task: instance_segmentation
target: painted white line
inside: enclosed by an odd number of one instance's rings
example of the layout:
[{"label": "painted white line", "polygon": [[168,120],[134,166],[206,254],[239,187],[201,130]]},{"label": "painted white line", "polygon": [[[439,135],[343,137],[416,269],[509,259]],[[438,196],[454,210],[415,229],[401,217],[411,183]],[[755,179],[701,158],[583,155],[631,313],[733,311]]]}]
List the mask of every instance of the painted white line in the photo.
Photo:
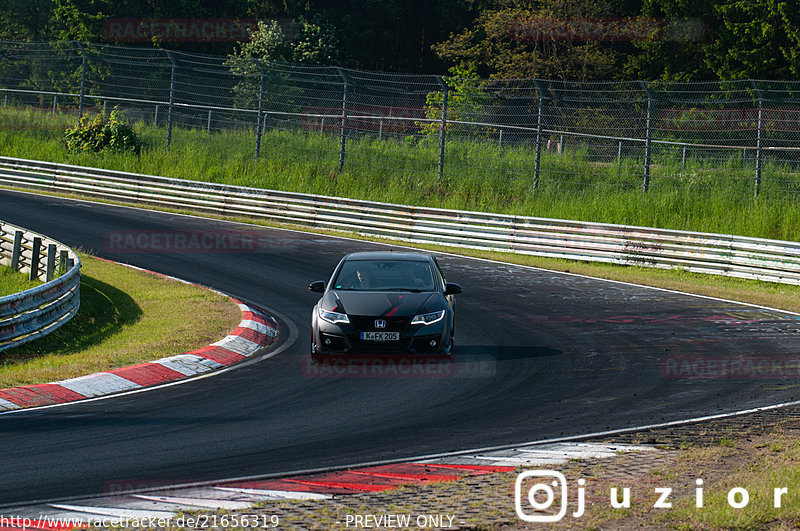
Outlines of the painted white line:
[{"label": "painted white line", "polygon": [[250,320],[243,320],[239,326],[244,328],[248,328],[260,333],[264,334],[270,337],[277,337],[277,332],[272,326],[268,326],[264,323],[256,321]]},{"label": "painted white line", "polygon": [[169,518],[174,516],[175,512],[148,510],[126,509],[114,507],[102,507],[60,504],[51,504],[52,508],[73,512],[113,518],[142,519],[151,519]]},{"label": "painted white line", "polygon": [[6,400],[2,399],[0,399],[0,411],[8,411],[21,408],[22,407],[18,405]]},{"label": "painted white line", "polygon": [[474,456],[464,456],[452,463],[446,460],[438,461],[435,463],[461,465],[471,462],[479,465],[490,466],[511,466],[515,467],[526,466],[542,466],[557,465],[565,463],[570,459],[562,458],[550,458],[540,457],[536,458],[532,457],[528,458],[516,457],[493,458],[485,456],[476,455]]},{"label": "painted white line", "polygon": [[215,487],[222,491],[233,492],[262,497],[266,499],[282,499],[305,500],[318,500],[333,499],[332,495],[318,493],[302,492],[264,489],[237,488],[230,487]]},{"label": "painted white line", "polygon": [[217,362],[191,354],[182,354],[160,359],[155,362],[165,367],[180,373],[186,376],[191,376],[209,371],[223,366]]},{"label": "painted white line", "polygon": [[214,346],[219,346],[237,353],[243,356],[248,356],[259,349],[264,347],[243,337],[230,335],[225,338],[212,344]]},{"label": "painted white line", "polygon": [[253,503],[239,501],[195,498],[169,496],[147,495],[133,495],[133,497],[145,500],[172,504],[184,507],[195,508],[206,508],[232,510],[251,508]]},{"label": "painted white line", "polygon": [[471,460],[486,461],[495,466],[549,465],[561,464],[574,459],[599,459],[613,457],[621,453],[644,451],[653,451],[654,448],[645,446],[586,443],[556,443],[533,448],[515,448],[458,456],[455,460],[451,458],[445,458],[422,461],[433,464],[462,464],[467,463]]},{"label": "painted white line", "polygon": [[83,376],[54,383],[86,397],[93,397],[135,389],[142,387],[142,386],[115,374],[109,373],[97,373],[89,375]]}]

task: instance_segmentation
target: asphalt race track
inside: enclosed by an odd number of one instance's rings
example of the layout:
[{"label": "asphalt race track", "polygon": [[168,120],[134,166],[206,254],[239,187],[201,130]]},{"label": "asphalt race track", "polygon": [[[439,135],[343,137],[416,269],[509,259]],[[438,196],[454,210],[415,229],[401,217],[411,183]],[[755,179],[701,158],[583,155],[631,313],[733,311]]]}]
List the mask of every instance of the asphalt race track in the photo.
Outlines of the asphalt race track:
[{"label": "asphalt race track", "polygon": [[162,485],[296,471],[546,439],[721,413],[800,399],[797,380],[780,376],[724,378],[673,377],[676,358],[720,362],[739,356],[795,356],[800,350],[800,318],[779,312],[651,289],[452,256],[439,257],[448,280],[462,284],[465,292],[458,296],[455,370],[446,373],[406,375],[319,374],[308,368],[309,316],[317,295],[307,291],[308,282],[327,278],[342,254],[386,246],[317,235],[244,226],[238,228],[259,233],[260,249],[256,252],[135,253],[106,248],[112,231],[228,231],[235,226],[217,221],[2,191],[0,195],[0,218],[105,257],[208,285],[275,312],[281,327],[277,355],[212,377],[161,389],[61,407],[0,415],[0,505],[100,494],[119,483]]}]

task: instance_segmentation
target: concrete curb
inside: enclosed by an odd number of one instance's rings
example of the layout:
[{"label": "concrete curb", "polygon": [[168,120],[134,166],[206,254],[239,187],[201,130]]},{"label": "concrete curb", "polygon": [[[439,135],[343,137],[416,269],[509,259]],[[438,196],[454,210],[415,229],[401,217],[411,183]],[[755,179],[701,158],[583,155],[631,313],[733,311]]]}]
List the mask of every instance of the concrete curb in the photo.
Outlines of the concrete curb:
[{"label": "concrete curb", "polygon": [[236,299],[231,298],[242,310],[242,319],[237,328],[222,340],[198,350],[136,365],[50,383],[0,389],[0,412],[40,406],[45,406],[82,400],[171,382],[219,369],[245,359],[274,342],[278,333],[278,325],[275,319]]}]

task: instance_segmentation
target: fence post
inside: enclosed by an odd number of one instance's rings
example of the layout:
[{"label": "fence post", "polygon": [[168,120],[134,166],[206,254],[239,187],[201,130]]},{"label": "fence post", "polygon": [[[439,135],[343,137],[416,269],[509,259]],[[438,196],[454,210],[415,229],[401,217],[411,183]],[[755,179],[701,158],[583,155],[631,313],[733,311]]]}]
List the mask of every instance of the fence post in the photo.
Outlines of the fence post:
[{"label": "fence post", "polygon": [[84,104],[85,92],[86,74],[87,66],[87,57],[84,49],[81,43],[77,42],[78,47],[82,58],[81,75],[80,91],[79,102],[79,119],[83,117]]},{"label": "fence post", "polygon": [[340,138],[340,147],[338,171],[340,172],[343,170],[346,146],[346,130],[347,110],[349,87],[349,83],[343,69],[337,66],[337,70],[343,82],[342,110],[341,115]]},{"label": "fence post", "polygon": [[29,280],[32,281],[36,280],[38,277],[38,271],[41,255],[41,247],[42,241],[40,237],[34,237],[33,242]]},{"label": "fence post", "polygon": [[15,231],[14,239],[12,249],[12,253],[10,267],[13,271],[18,271],[20,268],[20,262],[22,254],[22,247],[23,231]]},{"label": "fence post", "polygon": [[643,192],[647,193],[649,189],[650,179],[651,151],[652,121],[652,106],[653,98],[650,90],[644,82],[639,82],[647,97],[646,126],[645,152],[644,161]]},{"label": "fence post", "polygon": [[538,190],[540,175],[541,156],[542,138],[543,113],[544,99],[544,94],[538,81],[534,81],[535,86],[539,97],[537,119],[536,145],[534,175],[534,190]]},{"label": "fence post", "polygon": [[172,53],[168,50],[164,50],[171,63],[171,73],[170,90],[168,116],[167,135],[166,145],[168,150],[170,149],[171,141],[173,122],[173,115],[174,101],[176,78],[176,69],[177,65]]},{"label": "fence post", "polygon": [[437,174],[437,185],[441,185],[443,177],[446,137],[446,133],[448,106],[448,100],[449,88],[441,76],[437,76],[436,78],[442,89],[443,98],[442,103],[441,119],[439,133],[439,156]]},{"label": "fence post", "polygon": [[756,156],[756,173],[754,187],[754,197],[758,197],[760,191],[762,175],[763,134],[763,110],[764,100],[762,91],[759,88],[755,80],[751,80],[751,84],[755,91],[758,97],[757,133]]},{"label": "fence post", "polygon": [[59,256],[59,263],[58,272],[59,276],[64,275],[67,271],[68,251],[62,249]]},{"label": "fence post", "polygon": [[255,156],[256,160],[260,155],[260,150],[263,131],[263,123],[262,119],[263,111],[263,94],[265,75],[261,62],[257,59],[253,59],[259,69],[260,75],[258,103],[257,133]]},{"label": "fence post", "polygon": [[56,244],[48,244],[47,251],[46,274],[46,282],[53,280],[55,272],[56,264]]}]

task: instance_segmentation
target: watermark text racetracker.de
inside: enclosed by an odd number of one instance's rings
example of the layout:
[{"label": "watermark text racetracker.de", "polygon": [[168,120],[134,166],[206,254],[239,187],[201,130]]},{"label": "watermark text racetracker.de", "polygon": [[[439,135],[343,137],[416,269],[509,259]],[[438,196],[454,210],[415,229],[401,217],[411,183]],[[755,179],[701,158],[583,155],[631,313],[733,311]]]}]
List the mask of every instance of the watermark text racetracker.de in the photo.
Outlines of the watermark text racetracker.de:
[{"label": "watermark text racetracker.de", "polygon": [[[568,485],[566,477],[560,472],[552,470],[528,470],[520,473],[516,478],[514,490],[515,512],[522,521],[542,523],[560,521],[568,515],[575,519],[581,518],[586,512],[587,490],[590,486],[585,478],[577,479],[577,487]],[[630,509],[634,498],[646,501],[654,510],[668,510],[673,508],[674,501],[679,497],[689,496],[696,510],[701,510],[706,507],[704,482],[703,478],[695,478],[694,488],[675,489],[667,485],[654,487],[641,492],[633,492],[630,487],[610,487],[608,491],[608,506],[613,509]],[[746,488],[735,486],[724,492],[725,503],[734,510],[746,510],[756,498]],[[771,508],[775,510],[781,509],[791,496],[787,487],[775,486],[769,492]],[[758,495],[764,496],[763,491],[759,491]],[[602,492],[599,499],[606,494]]]},{"label": "watermark text racetracker.de", "polygon": [[796,379],[800,378],[800,356],[668,356],[660,359],[660,372],[663,379],[734,380],[749,380]]},{"label": "watermark text racetracker.de", "polygon": [[481,379],[492,378],[497,374],[496,359],[489,355],[464,355],[452,356],[430,355],[395,355],[381,354],[371,355],[367,354],[359,355],[342,354],[317,356],[306,355],[301,358],[302,374],[308,378],[423,378]]},{"label": "watermark text racetracker.de", "polygon": [[112,230],[106,232],[104,236],[104,247],[107,252],[118,253],[250,253],[258,251],[266,246],[267,242],[261,240],[259,232],[248,230]]}]

